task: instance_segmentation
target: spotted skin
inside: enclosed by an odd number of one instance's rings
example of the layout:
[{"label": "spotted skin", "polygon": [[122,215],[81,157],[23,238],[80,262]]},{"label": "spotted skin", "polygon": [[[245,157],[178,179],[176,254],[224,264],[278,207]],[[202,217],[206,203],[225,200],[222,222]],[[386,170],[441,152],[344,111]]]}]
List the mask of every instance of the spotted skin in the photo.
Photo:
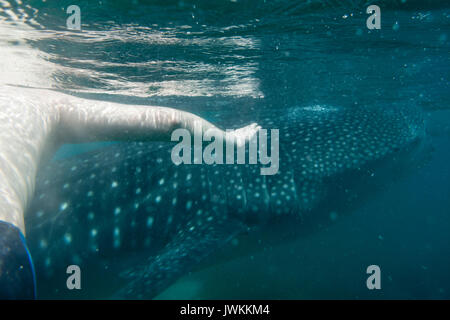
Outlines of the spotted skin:
[{"label": "spotted skin", "polygon": [[[114,289],[114,297],[129,298],[152,298],[221,246],[240,233],[269,225],[274,221],[291,219],[296,222],[304,216],[314,216],[315,210],[326,201],[331,181],[350,173],[358,175],[361,168],[369,168],[424,138],[424,124],[420,110],[410,106],[368,107],[336,107],[315,105],[291,108],[283,112],[273,112],[268,116],[258,115],[257,122],[265,129],[277,128],[280,133],[280,171],[274,176],[260,175],[260,165],[174,165],[170,159],[171,144],[145,143],[122,143],[65,160],[51,163],[39,176],[35,197],[26,215],[29,243],[36,266],[38,280],[48,281],[62,265],[78,264],[82,268],[106,267],[118,273],[117,279],[127,279]],[[126,262],[131,255],[136,263]]]}]

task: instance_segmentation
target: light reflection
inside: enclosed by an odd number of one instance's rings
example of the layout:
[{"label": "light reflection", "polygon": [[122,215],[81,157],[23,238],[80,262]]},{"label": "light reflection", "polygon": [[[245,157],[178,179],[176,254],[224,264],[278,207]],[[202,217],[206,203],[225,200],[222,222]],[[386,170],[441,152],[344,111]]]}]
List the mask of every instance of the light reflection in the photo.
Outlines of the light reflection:
[{"label": "light reflection", "polygon": [[[186,37],[186,31],[193,27],[186,25],[162,28],[157,26],[146,27],[137,25],[111,25],[108,30],[83,30],[79,32],[43,29],[27,12],[37,13],[36,9],[8,9],[8,3],[1,0],[5,14],[0,17],[1,68],[2,70],[1,83],[74,90],[82,92],[130,95],[140,97],[163,96],[228,96],[261,98],[263,94],[260,89],[260,82],[256,75],[258,64],[251,57],[259,54],[260,40],[250,36],[208,37],[200,33]],[[32,24],[41,28],[32,28]]]}]

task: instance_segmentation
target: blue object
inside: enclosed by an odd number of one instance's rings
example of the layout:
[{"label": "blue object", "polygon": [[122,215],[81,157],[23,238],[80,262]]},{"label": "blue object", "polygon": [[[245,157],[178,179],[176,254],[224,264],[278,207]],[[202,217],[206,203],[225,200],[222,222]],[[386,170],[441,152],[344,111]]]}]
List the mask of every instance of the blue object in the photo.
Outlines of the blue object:
[{"label": "blue object", "polygon": [[35,274],[32,260],[23,235],[19,229],[11,224],[6,222],[0,221],[0,299],[34,299],[36,296]]}]

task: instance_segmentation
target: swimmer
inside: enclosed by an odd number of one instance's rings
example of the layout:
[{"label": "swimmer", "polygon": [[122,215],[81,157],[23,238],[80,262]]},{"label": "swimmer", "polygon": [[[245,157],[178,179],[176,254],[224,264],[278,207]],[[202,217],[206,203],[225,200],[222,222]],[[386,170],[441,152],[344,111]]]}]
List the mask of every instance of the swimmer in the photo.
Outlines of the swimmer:
[{"label": "swimmer", "polygon": [[35,299],[35,279],[32,260],[25,241],[26,232],[24,222],[24,214],[33,195],[37,171],[53,154],[62,144],[101,141],[170,141],[173,130],[183,128],[194,134],[194,126],[200,123],[204,133],[210,129],[216,129],[224,133],[224,139],[232,139],[233,143],[242,143],[256,134],[260,127],[254,123],[227,134],[199,116],[179,110],[166,107],[161,107],[130,105],[84,99],[46,89],[28,89],[2,85],[0,89],[0,299]]}]

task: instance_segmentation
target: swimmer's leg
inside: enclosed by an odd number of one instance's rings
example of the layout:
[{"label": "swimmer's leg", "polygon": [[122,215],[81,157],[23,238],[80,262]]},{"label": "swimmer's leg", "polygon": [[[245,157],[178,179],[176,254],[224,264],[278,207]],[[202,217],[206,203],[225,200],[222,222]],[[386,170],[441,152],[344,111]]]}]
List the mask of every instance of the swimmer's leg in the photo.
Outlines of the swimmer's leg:
[{"label": "swimmer's leg", "polygon": [[0,221],[0,300],[9,299],[35,299],[35,276],[33,264],[23,236],[20,229],[8,223]]}]

